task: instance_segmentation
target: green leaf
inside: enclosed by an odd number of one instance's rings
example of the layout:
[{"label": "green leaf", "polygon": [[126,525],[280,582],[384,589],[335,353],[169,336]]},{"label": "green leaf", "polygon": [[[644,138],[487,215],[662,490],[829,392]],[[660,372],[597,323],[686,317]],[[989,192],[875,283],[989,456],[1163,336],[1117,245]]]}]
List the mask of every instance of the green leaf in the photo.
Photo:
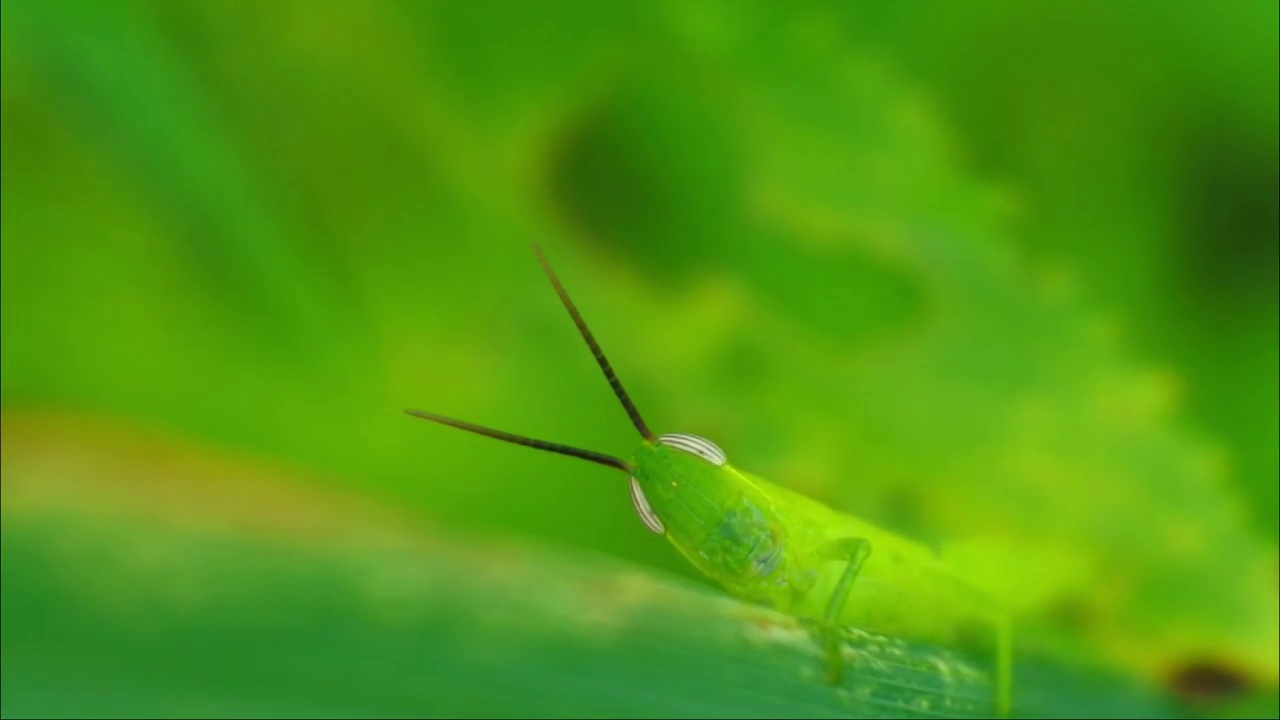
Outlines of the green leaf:
[{"label": "green leaf", "polygon": [[[325,496],[283,471],[256,467],[166,439],[66,418],[8,413],[3,423],[3,637],[4,716],[216,717],[498,717],[989,717],[992,686],[981,662],[944,648],[922,646],[849,629],[845,642],[849,667],[840,689],[822,683],[822,656],[807,627],[790,618],[736,602],[719,592],[607,559],[495,538],[466,537],[415,526],[391,511],[338,495]],[[1021,716],[1168,716],[1168,705],[1121,682],[1053,666],[1020,666],[1016,705]]]}]

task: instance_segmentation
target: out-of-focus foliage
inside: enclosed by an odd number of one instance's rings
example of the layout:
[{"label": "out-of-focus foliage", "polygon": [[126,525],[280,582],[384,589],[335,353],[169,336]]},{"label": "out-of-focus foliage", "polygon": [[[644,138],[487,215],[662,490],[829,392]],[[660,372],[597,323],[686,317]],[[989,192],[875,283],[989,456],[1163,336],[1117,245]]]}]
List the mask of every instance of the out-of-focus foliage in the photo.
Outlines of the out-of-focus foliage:
[{"label": "out-of-focus foliage", "polygon": [[[597,468],[425,425],[398,412],[410,405],[622,456],[637,441],[528,252],[530,238],[542,242],[651,425],[713,437],[740,467],[929,540],[969,539],[971,570],[1037,620],[1077,638],[1093,660],[1153,686],[1224,674],[1274,698],[1277,669],[1277,214],[1276,5],[966,3],[876,8],[840,3],[214,3],[42,3],[20,0],[3,4],[2,404],[101,415],[305,468],[324,482],[460,530],[458,540],[490,532],[597,550],[661,571],[689,573],[671,550],[637,523],[622,484]],[[271,517],[287,499],[244,495]]]}]

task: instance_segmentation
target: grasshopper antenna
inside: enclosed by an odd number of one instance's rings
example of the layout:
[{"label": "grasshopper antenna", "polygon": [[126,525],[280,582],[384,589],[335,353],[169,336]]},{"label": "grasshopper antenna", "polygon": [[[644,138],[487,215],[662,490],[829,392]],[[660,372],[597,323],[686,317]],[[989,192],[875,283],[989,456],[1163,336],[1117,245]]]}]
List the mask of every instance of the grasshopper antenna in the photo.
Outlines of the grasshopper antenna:
[{"label": "grasshopper antenna", "polygon": [[608,360],[558,278],[546,259],[536,239],[532,245],[541,265],[562,303],[572,318],[582,337],[592,351],[594,357],[618,400],[643,438],[652,441],[654,437],[617,377]]},{"label": "grasshopper antenna", "polygon": [[409,415],[510,443],[578,458],[614,468],[630,474],[634,471],[627,462],[613,456],[509,433],[443,416],[412,409],[404,410]]}]

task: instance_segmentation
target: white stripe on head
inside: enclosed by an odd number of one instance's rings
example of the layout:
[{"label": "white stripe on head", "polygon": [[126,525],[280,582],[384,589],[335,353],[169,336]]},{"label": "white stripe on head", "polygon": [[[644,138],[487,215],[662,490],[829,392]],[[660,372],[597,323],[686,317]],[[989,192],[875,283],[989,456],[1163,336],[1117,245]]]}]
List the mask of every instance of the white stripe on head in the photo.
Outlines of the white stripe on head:
[{"label": "white stripe on head", "polygon": [[633,504],[643,523],[653,532],[660,535],[664,533],[665,529],[664,525],[652,510],[637,480],[633,475],[630,479],[630,493]]},{"label": "white stripe on head", "polygon": [[696,435],[684,434],[667,434],[659,437],[657,442],[698,456],[717,466],[726,464],[727,458],[721,449],[710,441]]}]

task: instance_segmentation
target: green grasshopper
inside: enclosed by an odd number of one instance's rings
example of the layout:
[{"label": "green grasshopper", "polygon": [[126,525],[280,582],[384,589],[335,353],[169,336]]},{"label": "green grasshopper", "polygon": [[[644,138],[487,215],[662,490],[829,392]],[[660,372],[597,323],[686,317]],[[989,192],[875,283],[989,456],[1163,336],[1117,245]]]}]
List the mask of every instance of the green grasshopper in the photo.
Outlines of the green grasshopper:
[{"label": "green grasshopper", "polygon": [[692,565],[739,598],[814,622],[826,656],[825,679],[832,684],[840,684],[843,664],[839,627],[851,626],[926,642],[954,643],[985,629],[994,636],[996,661],[995,702],[1001,715],[1009,715],[1012,691],[1012,636],[1009,618],[986,597],[948,567],[936,551],[741,470],[729,463],[724,452],[709,440],[692,434],[652,434],[536,241],[532,246],[543,269],[642,440],[630,462],[613,456],[513,434],[422,411],[405,410],[410,415],[515,444],[583,459],[619,470],[628,476],[631,500],[643,524],[654,533],[665,536]]}]

